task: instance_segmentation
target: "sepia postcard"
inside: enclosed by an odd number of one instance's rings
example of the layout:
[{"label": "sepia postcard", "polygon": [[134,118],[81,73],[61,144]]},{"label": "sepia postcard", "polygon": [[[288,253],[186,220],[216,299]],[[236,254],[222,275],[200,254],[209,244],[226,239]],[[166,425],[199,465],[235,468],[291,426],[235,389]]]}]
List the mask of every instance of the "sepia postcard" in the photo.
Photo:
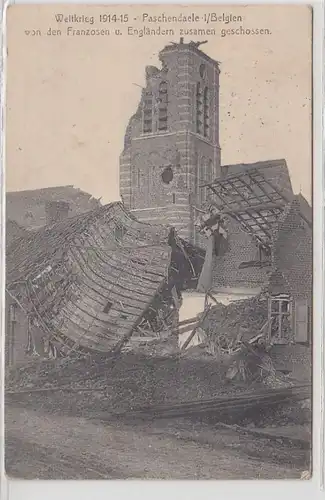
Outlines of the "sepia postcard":
[{"label": "sepia postcard", "polygon": [[310,479],[312,475],[312,233],[312,9],[303,5],[24,5],[9,5],[6,12],[6,118],[5,122],[6,214],[5,353],[5,465],[7,477],[23,479],[162,479],[167,480]]}]

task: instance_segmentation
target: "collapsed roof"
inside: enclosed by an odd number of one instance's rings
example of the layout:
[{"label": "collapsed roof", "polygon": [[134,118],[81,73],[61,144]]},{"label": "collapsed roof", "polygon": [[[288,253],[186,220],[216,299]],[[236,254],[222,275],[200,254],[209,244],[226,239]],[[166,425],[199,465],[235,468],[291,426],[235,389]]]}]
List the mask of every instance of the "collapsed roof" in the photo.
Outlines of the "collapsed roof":
[{"label": "collapsed roof", "polygon": [[253,164],[230,165],[222,167],[223,175],[205,186],[212,191],[212,203],[221,213],[229,216],[239,222],[243,230],[252,235],[260,247],[267,249],[271,246],[273,232],[277,229],[279,218],[286,206],[294,198],[287,166],[285,160],[273,160],[275,161],[260,162]]},{"label": "collapsed roof", "polygon": [[70,349],[82,349],[106,352],[119,347],[128,340],[159,292],[167,286],[180,290],[185,280],[190,280],[190,275],[196,274],[195,265],[181,240],[170,227],[151,225],[137,221],[124,207],[122,203],[117,202],[43,228],[19,241],[19,245],[13,245],[7,257],[7,292],[25,311],[31,319],[31,324],[40,328],[47,337]]}]

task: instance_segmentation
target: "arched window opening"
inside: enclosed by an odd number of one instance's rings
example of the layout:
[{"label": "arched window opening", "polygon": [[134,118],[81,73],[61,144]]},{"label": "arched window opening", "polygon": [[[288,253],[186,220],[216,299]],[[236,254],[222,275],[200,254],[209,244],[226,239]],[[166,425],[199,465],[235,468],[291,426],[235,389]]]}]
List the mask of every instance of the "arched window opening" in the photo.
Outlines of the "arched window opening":
[{"label": "arched window opening", "polygon": [[141,173],[139,168],[137,168],[133,167],[132,176],[132,183],[134,187],[138,188],[140,187],[141,179]]},{"label": "arched window opening", "polygon": [[199,160],[198,155],[199,154],[195,153],[194,160],[194,192],[196,199],[199,191]]},{"label": "arched window opening", "polygon": [[141,179],[140,178],[141,175],[140,170],[139,168],[133,167],[132,170],[132,183],[133,187],[139,188],[140,186]]},{"label": "arched window opening", "polygon": [[197,83],[196,92],[196,132],[201,135],[203,134],[203,108],[202,91],[200,83]]},{"label": "arched window opening", "polygon": [[174,192],[172,195],[172,203],[175,204],[176,202],[176,195]]},{"label": "arched window opening", "polygon": [[158,131],[167,131],[168,121],[168,114],[167,116],[168,108],[168,92],[167,83],[165,82],[161,82],[159,87],[158,108]]},{"label": "arched window opening", "polygon": [[153,129],[153,96],[151,91],[146,91],[144,96],[143,113],[143,132],[144,134],[151,133]]},{"label": "arched window opening", "polygon": [[203,157],[201,160],[200,176],[199,181],[199,202],[201,206],[205,201],[205,196],[206,188],[202,186],[206,183],[207,177],[207,162],[206,158]]},{"label": "arched window opening", "polygon": [[204,137],[209,137],[210,133],[210,126],[209,105],[209,91],[207,87],[204,89],[203,100],[203,133]]},{"label": "arched window opening", "polygon": [[212,182],[214,177],[213,172],[213,161],[211,159],[208,161],[207,172],[207,179],[206,177],[207,182]]}]

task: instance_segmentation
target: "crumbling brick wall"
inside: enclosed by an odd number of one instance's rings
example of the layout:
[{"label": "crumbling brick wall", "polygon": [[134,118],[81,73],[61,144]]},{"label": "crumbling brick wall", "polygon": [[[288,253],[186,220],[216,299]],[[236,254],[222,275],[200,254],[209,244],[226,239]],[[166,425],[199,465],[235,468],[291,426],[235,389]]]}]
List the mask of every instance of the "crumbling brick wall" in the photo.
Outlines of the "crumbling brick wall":
[{"label": "crumbling brick wall", "polygon": [[288,293],[293,297],[293,316],[296,317],[297,301],[303,300],[307,301],[307,326],[308,344],[312,339],[312,267],[312,222],[302,216],[298,197],[297,197],[288,207],[286,211],[285,216],[279,223],[277,235],[273,248],[273,256],[274,264],[281,272],[287,287]]},{"label": "crumbling brick wall", "polygon": [[243,269],[238,268],[242,262],[257,260],[259,259],[259,253],[258,248],[251,236],[243,231],[239,223],[233,220],[229,220],[227,227],[228,235],[228,251],[222,256],[215,257],[213,273],[213,288],[216,289],[227,287],[237,287],[254,288],[263,287],[267,282],[269,267],[259,268],[255,267]]},{"label": "crumbling brick wall", "polygon": [[279,223],[277,237],[274,244],[273,253],[274,264],[282,273],[291,295],[296,299],[308,299],[311,303],[312,293],[312,227],[301,215],[298,201],[294,200],[291,204],[284,220]]}]

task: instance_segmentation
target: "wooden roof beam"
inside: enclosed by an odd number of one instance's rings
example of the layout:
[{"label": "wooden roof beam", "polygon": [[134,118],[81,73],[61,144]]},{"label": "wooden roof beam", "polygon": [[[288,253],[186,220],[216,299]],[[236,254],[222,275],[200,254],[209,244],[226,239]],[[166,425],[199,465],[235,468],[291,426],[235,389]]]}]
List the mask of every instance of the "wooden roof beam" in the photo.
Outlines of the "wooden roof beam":
[{"label": "wooden roof beam", "polygon": [[[234,182],[237,180],[231,181],[233,180],[229,180],[227,181],[231,188],[236,191],[243,201],[249,205],[249,201],[245,197],[238,187],[237,187]],[[240,182],[244,185],[241,187],[247,188],[250,192],[256,198],[258,198],[251,187],[251,186],[245,183],[240,179],[239,178]]]},{"label": "wooden roof beam", "polygon": [[250,212],[257,212],[265,210],[283,209],[285,205],[284,203],[272,203],[268,204],[262,203],[264,204],[252,205],[249,207],[245,207],[238,209],[230,209],[229,211],[225,210],[224,209],[223,214],[228,215],[235,215],[247,213],[250,214]]},{"label": "wooden roof beam", "polygon": [[[289,201],[290,203],[290,199],[282,193],[281,194],[278,190],[270,180],[264,178],[265,182],[272,188],[277,195],[288,203]],[[253,175],[252,177],[250,172],[249,176],[255,184],[256,183],[260,188],[260,181],[254,180],[254,174],[256,175],[256,174],[260,175],[262,175],[257,172],[255,173],[255,171]],[[269,193],[266,194],[269,195]]]},{"label": "wooden roof beam", "polygon": [[240,174],[234,174],[226,176],[226,177],[215,180],[211,183],[211,182],[204,185],[205,186],[199,186],[202,187],[213,185],[222,185],[222,183],[227,182],[230,180],[235,180],[240,179],[240,180],[244,177],[248,175],[248,172],[244,172]]},{"label": "wooden roof beam", "polygon": [[[228,203],[214,188],[215,187],[209,186],[212,191],[213,191],[216,196],[218,196],[222,203],[223,203],[230,209],[231,209],[229,204]],[[217,205],[216,206],[220,209],[224,208]]]}]

